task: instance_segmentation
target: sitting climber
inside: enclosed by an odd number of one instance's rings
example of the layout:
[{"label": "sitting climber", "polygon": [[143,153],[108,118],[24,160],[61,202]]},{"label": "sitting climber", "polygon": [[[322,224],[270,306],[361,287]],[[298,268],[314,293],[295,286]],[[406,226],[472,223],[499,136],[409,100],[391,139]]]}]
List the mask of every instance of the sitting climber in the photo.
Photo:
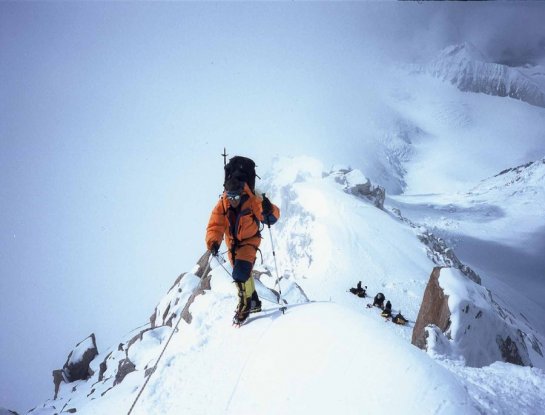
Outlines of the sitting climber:
[{"label": "sitting climber", "polygon": [[384,294],[379,292],[374,298],[373,305],[374,306],[376,306],[382,309],[384,309],[384,302],[385,298]]},{"label": "sitting climber", "polygon": [[350,290],[349,290],[351,293],[356,295],[361,298],[365,298],[366,296],[366,292],[367,286],[364,288],[361,287],[361,281],[359,281],[356,288],[350,288]]},{"label": "sitting climber", "polygon": [[409,322],[408,321],[401,313],[400,310],[397,315],[394,318],[393,316],[392,322],[393,322],[400,325],[404,325]]},{"label": "sitting climber", "polygon": [[388,300],[386,303],[385,307],[381,314],[382,317],[389,318],[391,317],[392,310],[392,306],[390,301]]}]

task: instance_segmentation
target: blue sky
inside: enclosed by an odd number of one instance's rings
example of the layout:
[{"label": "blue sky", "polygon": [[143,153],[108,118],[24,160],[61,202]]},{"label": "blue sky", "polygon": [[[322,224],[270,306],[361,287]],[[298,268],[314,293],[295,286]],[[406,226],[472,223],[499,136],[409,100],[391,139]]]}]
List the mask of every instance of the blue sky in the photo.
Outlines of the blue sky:
[{"label": "blue sky", "polygon": [[[394,60],[424,60],[452,41],[469,38],[497,59],[524,49],[535,61],[543,61],[545,44],[541,26],[543,12],[497,4],[493,17],[485,6],[433,6],[413,4],[313,3],[300,4],[280,3],[15,3],[0,3],[0,303],[1,350],[0,405],[22,411],[54,393],[49,371],[62,366],[71,347],[94,331],[100,347],[108,347],[124,333],[146,322],[155,305],[177,275],[190,268],[204,251],[204,230],[210,209],[221,191],[222,163],[219,154],[226,145],[229,153],[253,156],[262,175],[274,155],[309,154],[332,163],[343,157],[354,157],[354,145],[366,131],[360,113],[382,82],[381,67]],[[524,30],[518,30],[524,16]]]}]

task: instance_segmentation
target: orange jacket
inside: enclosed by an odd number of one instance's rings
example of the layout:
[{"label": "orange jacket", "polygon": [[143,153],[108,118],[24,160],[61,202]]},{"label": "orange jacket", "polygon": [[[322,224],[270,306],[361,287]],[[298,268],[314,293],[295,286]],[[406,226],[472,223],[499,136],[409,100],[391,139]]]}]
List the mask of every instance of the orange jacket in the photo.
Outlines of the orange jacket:
[{"label": "orange jacket", "polygon": [[[236,259],[245,260],[253,263],[255,259],[257,249],[261,243],[260,226],[259,222],[266,224],[267,219],[262,216],[262,198],[255,195],[250,189],[247,184],[245,184],[239,207],[236,209],[231,208],[230,202],[225,192],[212,211],[208,224],[206,234],[206,245],[209,250],[215,242],[220,245],[224,237],[228,248],[230,261],[233,262],[232,254],[234,247]],[[269,218],[270,225],[274,223],[280,218],[280,210],[274,203],[272,206],[273,210]]]}]

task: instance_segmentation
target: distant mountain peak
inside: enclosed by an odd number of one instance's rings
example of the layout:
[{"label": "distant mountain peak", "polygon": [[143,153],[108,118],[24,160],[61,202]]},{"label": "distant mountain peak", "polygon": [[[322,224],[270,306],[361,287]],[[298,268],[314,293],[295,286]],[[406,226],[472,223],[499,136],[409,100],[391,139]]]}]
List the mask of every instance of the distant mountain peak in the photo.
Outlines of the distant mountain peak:
[{"label": "distant mountain peak", "polygon": [[545,164],[545,158],[542,159],[537,161],[531,161],[522,165],[520,165],[516,167],[506,169],[495,175],[494,177],[497,177],[512,172],[519,174],[523,172],[530,167],[536,163],[535,166],[538,166],[541,162],[541,164]]},{"label": "distant mountain peak", "polygon": [[538,214],[543,204],[538,202],[544,200],[545,192],[543,191],[545,180],[545,158],[530,162],[514,167],[505,169],[494,176],[483,180],[468,193],[475,195],[490,194],[503,195],[504,198],[516,196],[525,200],[525,208],[528,209],[532,205],[537,204]]},{"label": "distant mountain peak", "polygon": [[468,42],[447,46],[428,64],[417,68],[417,73],[427,73],[438,79],[452,84],[462,91],[466,92],[483,93],[489,95],[514,98],[539,107],[545,107],[545,90],[541,85],[542,79],[538,76],[533,76],[526,68],[514,68],[504,65],[490,62],[475,46]]},{"label": "distant mountain peak", "polygon": [[462,43],[448,46],[441,51],[437,59],[454,58],[461,58],[475,61],[486,62],[486,58],[472,43],[468,42],[464,42]]}]

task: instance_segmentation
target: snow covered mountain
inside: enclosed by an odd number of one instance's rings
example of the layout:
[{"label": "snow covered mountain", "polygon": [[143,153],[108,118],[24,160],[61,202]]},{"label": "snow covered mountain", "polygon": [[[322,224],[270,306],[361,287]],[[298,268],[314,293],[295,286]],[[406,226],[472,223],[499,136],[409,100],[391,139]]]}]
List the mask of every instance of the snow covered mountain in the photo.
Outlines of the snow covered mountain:
[{"label": "snow covered mountain", "polygon": [[361,137],[362,147],[347,146],[348,150],[341,160],[359,168],[374,182],[383,186],[389,195],[465,192],[482,179],[496,174],[507,167],[525,164],[543,155],[543,133],[545,125],[545,109],[541,106],[530,105],[521,99],[511,99],[510,95],[502,96],[498,91],[508,77],[511,87],[519,93],[529,91],[525,96],[545,97],[545,88],[543,72],[538,68],[514,68],[486,62],[470,44],[448,46],[431,64],[388,68],[384,75],[387,79],[381,87],[380,97],[361,110],[367,126]]},{"label": "snow covered mountain", "polygon": [[[2,2],[0,16],[2,85],[0,136],[2,237],[0,243],[0,328],[0,415],[35,407],[31,414],[73,413],[104,414],[133,413],[147,414],[216,413],[446,413],[542,413],[544,408],[545,298],[545,67],[542,37],[545,8],[532,4],[516,5],[398,4],[388,2],[228,4],[75,4]],[[238,331],[230,327],[236,296],[226,264],[202,255],[204,227],[222,179],[222,154],[250,156],[259,166],[260,188],[282,208],[282,217],[272,230],[277,254],[273,260],[267,228],[256,267],[257,289],[269,309]],[[361,280],[371,295],[381,291],[410,322],[405,327],[386,322],[368,302],[346,291]],[[279,299],[275,261],[281,278],[282,300],[290,305],[285,315],[273,308]]]},{"label": "snow covered mountain", "polygon": [[[318,160],[304,157],[277,159],[272,173],[260,185],[282,209],[282,219],[272,228],[281,279],[282,301],[291,304],[284,315],[273,306],[278,300],[273,256],[268,236],[264,234],[263,263],[256,266],[257,291],[270,311],[264,311],[238,330],[230,325],[236,296],[229,274],[231,267],[205,254],[194,269],[181,275],[153,312],[149,324],[121,338],[119,344],[102,351],[95,350],[94,336],[79,344],[59,373],[56,396],[28,413],[46,415],[63,412],[83,414],[128,413],[133,405],[133,414],[226,413],[294,414],[342,412],[352,414],[392,411],[408,414],[435,413],[535,413],[545,405],[542,391],[545,386],[545,360],[537,351],[545,342],[544,331],[536,328],[537,315],[529,315],[524,322],[511,302],[503,302],[499,308],[477,299],[488,290],[476,282],[477,274],[451,254],[453,250],[428,229],[404,217],[402,210],[385,200],[384,189],[368,180],[362,172],[344,166],[326,170]],[[450,332],[429,327],[427,354],[410,344],[413,330],[434,266],[449,266],[438,280],[450,299]],[[481,347],[487,339],[503,336],[506,323],[537,344],[528,367],[504,362],[498,346]],[[401,311],[410,323],[404,327],[385,321],[376,309],[365,307],[370,300],[359,298],[346,291],[361,280],[371,296],[382,291],[393,304],[394,313]],[[467,336],[467,313],[460,312],[469,303],[481,308],[470,313],[485,315]],[[78,371],[68,366],[83,362],[83,376],[68,378]]]},{"label": "snow covered mountain", "polygon": [[[480,182],[466,191],[429,195],[394,196],[388,202],[401,211],[404,216],[417,223],[425,223],[431,231],[447,241],[449,245],[455,247],[460,257],[471,264],[477,270],[488,270],[483,274],[484,284],[499,291],[498,280],[509,285],[516,281],[516,285],[524,294],[542,307],[545,305],[542,292],[545,264],[542,253],[545,246],[545,217],[542,210],[545,205],[545,161],[541,159],[521,166],[506,169]],[[520,307],[528,307],[524,312],[531,315],[536,311],[527,300],[520,299]]]},{"label": "snow covered mountain", "polygon": [[545,107],[545,91],[540,83],[540,71],[536,73],[525,68],[524,70],[486,61],[485,57],[470,43],[457,44],[446,48],[431,62],[420,69],[444,81],[449,82],[456,86],[462,91],[481,93],[503,97],[509,97],[521,100],[536,106]]},{"label": "snow covered mountain", "polygon": [[[363,157],[348,158],[350,164],[356,160],[360,170],[346,166],[324,167],[320,161],[306,157],[277,159],[271,174],[260,183],[263,190],[282,207],[282,219],[273,229],[284,300],[292,305],[284,316],[271,309],[237,332],[229,326],[236,298],[228,272],[213,259],[210,279],[204,278],[206,256],[194,270],[182,274],[153,311],[150,323],[120,338],[116,345],[104,349],[93,335],[78,344],[62,368],[54,372],[55,388],[52,399],[31,410],[30,414],[79,413],[127,413],[145,382],[149,381],[132,413],[302,413],[302,407],[316,413],[335,410],[360,414],[361,390],[366,391],[368,412],[391,410],[406,413],[438,412],[447,413],[533,413],[545,404],[539,389],[545,386],[543,355],[545,339],[543,288],[545,218],[544,160],[526,162],[543,140],[544,109],[506,98],[484,94],[470,94],[438,79],[428,70],[395,77],[370,126],[372,138]],[[428,323],[424,329],[426,355],[410,345],[433,269],[443,267],[438,283],[447,300],[448,321]],[[367,302],[346,292],[361,279],[371,295],[381,291],[411,321],[407,327],[384,324],[375,309],[366,309]],[[272,304],[277,301],[274,270],[268,236],[264,234],[263,263],[256,266],[258,293]],[[443,59],[458,59],[471,68],[482,57],[454,47]],[[401,385],[394,403],[390,398],[392,389],[379,389],[376,383]],[[490,77],[478,81],[493,84],[495,73],[482,62]],[[412,375],[399,375],[400,366]],[[168,347],[154,369],[166,343]],[[298,399],[290,392],[298,389]],[[426,390],[442,391],[427,395]]]}]

